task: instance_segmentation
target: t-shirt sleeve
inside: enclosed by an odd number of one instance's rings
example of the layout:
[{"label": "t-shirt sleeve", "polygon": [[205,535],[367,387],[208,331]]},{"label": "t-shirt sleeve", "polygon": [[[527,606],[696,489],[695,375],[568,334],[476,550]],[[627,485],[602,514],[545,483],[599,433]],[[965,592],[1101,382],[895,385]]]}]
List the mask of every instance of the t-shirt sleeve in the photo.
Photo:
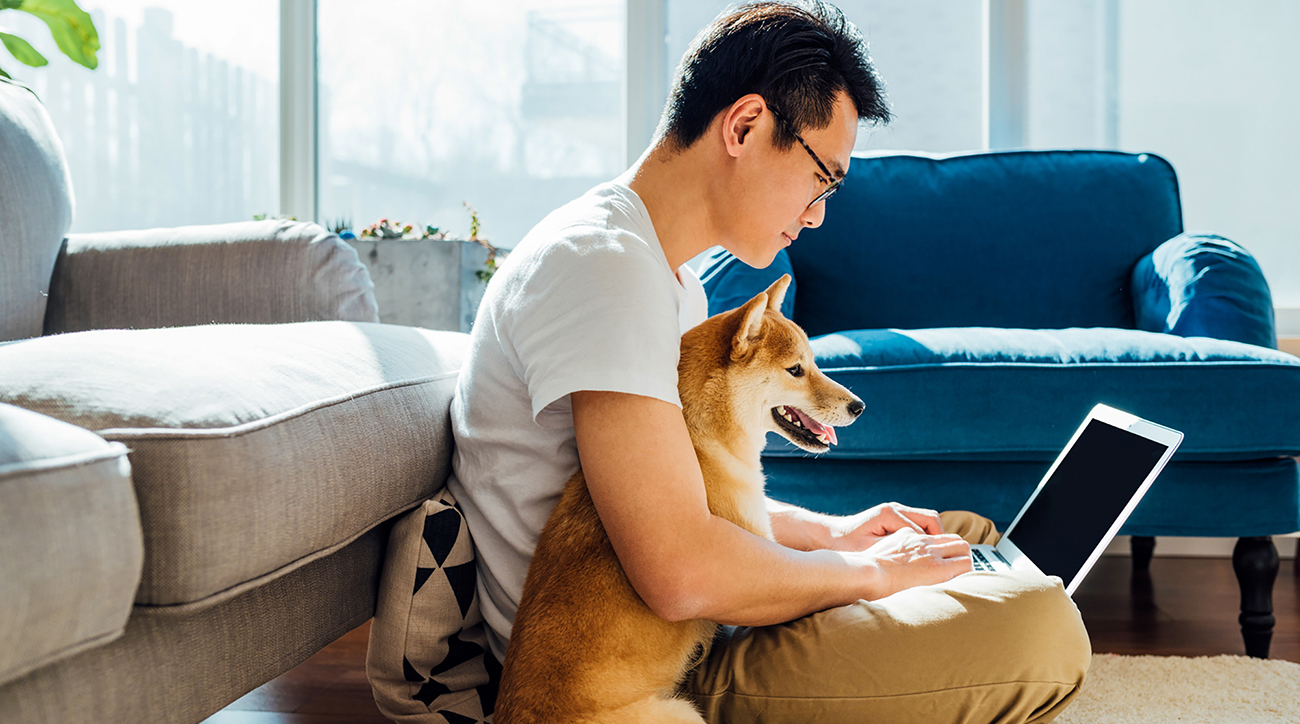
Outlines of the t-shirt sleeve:
[{"label": "t-shirt sleeve", "polygon": [[569,394],[585,390],[624,392],[663,400],[681,407],[677,391],[677,367],[681,344],[675,283],[667,267],[642,240],[624,237],[592,244],[556,244],[536,260],[519,292],[511,299],[504,329],[531,399],[534,421],[548,427],[552,415],[570,413]]}]

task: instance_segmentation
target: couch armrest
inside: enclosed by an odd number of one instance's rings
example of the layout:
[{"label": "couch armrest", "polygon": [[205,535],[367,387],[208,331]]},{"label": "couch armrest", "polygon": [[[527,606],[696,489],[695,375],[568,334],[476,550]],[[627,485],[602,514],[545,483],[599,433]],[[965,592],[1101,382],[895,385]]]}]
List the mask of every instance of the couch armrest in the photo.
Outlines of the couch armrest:
[{"label": "couch armrest", "polygon": [[784,274],[788,274],[792,277],[781,308],[782,314],[789,319],[794,320],[797,283],[790,258],[785,249],[780,250],[770,265],[762,269],[755,269],[720,247],[712,249],[699,267],[699,276],[706,292],[709,316],[715,315],[742,306],[759,293],[764,291]]},{"label": "couch armrest", "polygon": [[51,281],[44,334],[100,329],[187,326],[215,323],[283,323],[320,320],[379,322],[371,278],[353,248],[316,224],[274,220],[172,228],[69,235],[59,253]]},{"label": "couch armrest", "polygon": [[1131,275],[1136,325],[1139,330],[1166,333],[1187,337],[1209,337],[1276,349],[1274,313],[1270,291],[1259,265],[1243,247],[1218,235],[1203,233],[1185,233],[1169,240],[1138,261]]}]

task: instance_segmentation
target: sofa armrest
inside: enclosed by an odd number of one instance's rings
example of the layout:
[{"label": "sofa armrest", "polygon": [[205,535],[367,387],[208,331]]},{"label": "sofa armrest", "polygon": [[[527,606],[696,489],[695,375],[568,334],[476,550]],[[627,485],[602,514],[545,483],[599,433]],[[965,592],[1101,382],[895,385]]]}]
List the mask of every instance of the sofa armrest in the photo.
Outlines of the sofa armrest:
[{"label": "sofa armrest", "polygon": [[759,293],[764,291],[784,274],[788,274],[792,277],[781,308],[782,315],[794,320],[797,283],[790,258],[785,249],[780,250],[770,265],[762,269],[755,269],[719,246],[710,251],[701,264],[698,272],[708,300],[708,312],[711,316],[742,306]]},{"label": "sofa armrest", "polygon": [[1221,236],[1204,233],[1185,233],[1169,240],[1138,261],[1131,275],[1136,325],[1139,330],[1166,333],[1187,337],[1209,337],[1276,349],[1276,336],[1272,298],[1265,278],[1257,262],[1243,247]]},{"label": "sofa armrest", "polygon": [[316,224],[274,220],[172,228],[69,235],[59,253],[51,281],[44,330],[48,334],[98,329],[188,326],[214,323],[283,323],[320,320],[379,322],[371,278],[352,247]]}]

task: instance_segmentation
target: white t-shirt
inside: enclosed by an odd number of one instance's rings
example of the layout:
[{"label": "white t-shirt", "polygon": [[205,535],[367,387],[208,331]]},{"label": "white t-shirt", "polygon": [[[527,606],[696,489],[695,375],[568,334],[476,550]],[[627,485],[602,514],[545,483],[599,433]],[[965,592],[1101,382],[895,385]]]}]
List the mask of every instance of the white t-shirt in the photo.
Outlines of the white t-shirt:
[{"label": "white t-shirt", "polygon": [[456,446],[449,488],[464,511],[477,549],[478,590],[494,654],[502,660],[528,568],[541,532],[566,483],[579,466],[570,401],[571,392],[587,390],[626,392],[678,404],[677,373],[681,335],[707,317],[707,302],[699,278],[686,266],[671,270],[642,200],[621,179],[599,186],[549,215],[511,252],[488,286],[475,322],[470,351],[450,410]]}]

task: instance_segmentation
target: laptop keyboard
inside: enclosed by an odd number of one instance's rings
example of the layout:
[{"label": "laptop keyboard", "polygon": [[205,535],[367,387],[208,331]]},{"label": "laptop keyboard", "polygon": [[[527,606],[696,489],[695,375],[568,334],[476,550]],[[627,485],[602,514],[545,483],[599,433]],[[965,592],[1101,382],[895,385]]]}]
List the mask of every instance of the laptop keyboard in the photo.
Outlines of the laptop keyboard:
[{"label": "laptop keyboard", "polygon": [[979,572],[993,572],[996,570],[980,549],[972,549],[972,556],[973,570]]}]

